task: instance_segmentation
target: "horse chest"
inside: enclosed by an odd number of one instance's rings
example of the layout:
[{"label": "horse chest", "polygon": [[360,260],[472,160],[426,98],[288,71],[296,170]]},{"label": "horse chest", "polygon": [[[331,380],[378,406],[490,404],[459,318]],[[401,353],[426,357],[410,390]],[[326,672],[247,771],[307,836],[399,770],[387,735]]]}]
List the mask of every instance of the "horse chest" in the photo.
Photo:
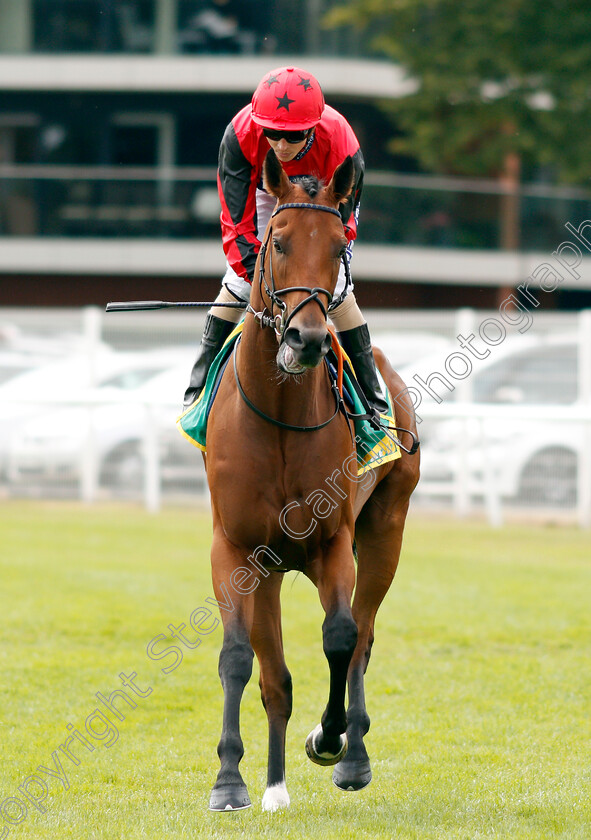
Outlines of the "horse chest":
[{"label": "horse chest", "polygon": [[314,553],[316,546],[332,538],[344,521],[352,519],[350,483],[347,478],[338,468],[329,471],[319,468],[311,470],[302,457],[299,462],[286,464],[280,461],[249,459],[250,470],[244,470],[247,456],[241,465],[241,474],[248,479],[238,482],[236,477],[225,471],[225,481],[217,472],[212,499],[221,517],[226,535],[234,542],[250,546],[271,545],[281,557]]},{"label": "horse chest", "polygon": [[[290,502],[297,499],[309,505],[338,504],[349,496],[349,480],[337,466],[330,463],[328,467],[323,467],[321,463],[308,462],[303,452],[299,458],[286,461],[280,458],[256,459],[245,455],[243,463],[243,474],[248,475],[248,480],[242,483],[241,490],[242,502],[257,499],[264,502],[278,513]],[[236,481],[228,476],[228,482]]]}]

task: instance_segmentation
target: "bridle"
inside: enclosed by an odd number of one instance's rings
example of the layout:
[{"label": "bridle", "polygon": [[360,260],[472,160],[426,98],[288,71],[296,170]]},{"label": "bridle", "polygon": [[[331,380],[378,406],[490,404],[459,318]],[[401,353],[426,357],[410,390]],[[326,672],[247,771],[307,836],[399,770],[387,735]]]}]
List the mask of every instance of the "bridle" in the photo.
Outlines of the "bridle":
[{"label": "bridle", "polygon": [[[249,303],[246,308],[255,318],[262,327],[272,327],[281,343],[292,319],[304,306],[314,301],[320,308],[326,321],[328,312],[336,308],[344,300],[352,285],[350,271],[346,252],[342,257],[345,274],[345,287],[336,299],[328,290],[318,287],[293,286],[278,290],[276,287],[273,269],[272,251],[269,247],[269,242],[272,235],[272,228],[270,224],[265,240],[261,246],[259,257],[259,288],[262,296],[263,287],[271,306],[271,313],[266,308],[258,313]],[[279,213],[287,209],[306,209],[326,212],[337,216],[342,223],[341,214],[337,209],[320,204],[295,202],[279,205],[271,215],[271,220]],[[287,305],[281,297],[295,291],[307,292],[308,296],[295,306],[291,313],[287,316]],[[268,250],[268,258],[270,286],[267,280],[265,263]],[[327,296],[327,306],[321,301],[320,295]],[[273,314],[276,307],[280,312]]]}]

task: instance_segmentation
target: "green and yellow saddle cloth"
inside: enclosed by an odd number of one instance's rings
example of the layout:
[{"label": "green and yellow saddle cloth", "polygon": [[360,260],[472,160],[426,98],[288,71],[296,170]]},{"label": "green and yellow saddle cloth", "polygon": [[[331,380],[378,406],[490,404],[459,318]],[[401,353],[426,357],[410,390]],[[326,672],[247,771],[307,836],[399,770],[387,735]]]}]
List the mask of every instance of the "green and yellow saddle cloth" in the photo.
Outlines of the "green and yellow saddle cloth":
[{"label": "green and yellow saddle cloth", "polygon": [[[210,368],[203,391],[198,398],[177,420],[177,425],[182,435],[194,445],[206,452],[206,442],[207,420],[218,390],[222,375],[242,332],[242,321],[229,336]],[[354,437],[357,449],[358,475],[362,475],[367,471],[399,458],[401,454],[400,447],[384,432],[376,430],[367,420],[354,419]],[[333,348],[325,359],[331,379],[338,382],[340,392],[343,396],[348,411],[352,414],[365,414],[366,410],[358,393],[359,387],[354,379],[353,369],[350,361],[333,335]],[[383,390],[386,395],[390,411],[387,415],[381,415],[383,424],[395,430],[395,413],[391,398],[378,371]]]}]

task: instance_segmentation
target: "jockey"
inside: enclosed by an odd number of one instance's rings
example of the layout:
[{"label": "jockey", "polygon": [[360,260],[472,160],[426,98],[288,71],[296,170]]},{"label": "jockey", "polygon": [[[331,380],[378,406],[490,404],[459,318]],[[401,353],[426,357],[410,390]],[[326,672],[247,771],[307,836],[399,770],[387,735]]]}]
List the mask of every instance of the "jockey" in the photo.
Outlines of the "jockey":
[{"label": "jockey", "polygon": [[[221,222],[223,246],[227,261],[227,268],[216,303],[248,301],[257,257],[265,230],[276,203],[275,197],[265,192],[262,182],[262,166],[270,146],[273,150],[289,178],[295,180],[309,174],[329,183],[336,168],[350,154],[354,160],[355,180],[352,194],[340,207],[350,257],[355,237],[364,170],[364,163],[359,143],[351,127],[342,115],[326,104],[319,83],[310,73],[295,67],[282,67],[267,73],[256,88],[251,103],[238,112],[225,131],[219,151],[218,188],[221,204]],[[356,301],[351,284],[344,300],[329,312],[342,346],[351,359],[360,384],[373,412],[386,413],[388,409],[377,377],[368,327]],[[236,309],[214,306],[207,315],[204,332],[184,400],[186,408],[198,398],[204,386],[210,365],[241,316]],[[334,295],[335,300],[346,287],[346,275],[342,265]]]}]

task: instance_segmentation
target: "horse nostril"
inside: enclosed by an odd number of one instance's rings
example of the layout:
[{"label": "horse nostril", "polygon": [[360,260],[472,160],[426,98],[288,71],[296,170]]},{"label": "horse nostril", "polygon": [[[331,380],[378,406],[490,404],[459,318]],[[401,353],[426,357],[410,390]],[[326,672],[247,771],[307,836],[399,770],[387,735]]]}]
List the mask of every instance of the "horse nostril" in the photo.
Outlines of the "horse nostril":
[{"label": "horse nostril", "polygon": [[317,366],[319,362],[327,353],[331,345],[331,338],[330,334],[326,329],[314,328],[304,326],[300,329],[296,327],[289,327],[284,334],[284,342],[293,351],[296,361],[301,365],[305,367],[313,367]]},{"label": "horse nostril", "polygon": [[300,330],[294,327],[289,327],[285,332],[284,336],[284,340],[288,346],[295,350],[300,350],[306,345],[302,337]]}]

